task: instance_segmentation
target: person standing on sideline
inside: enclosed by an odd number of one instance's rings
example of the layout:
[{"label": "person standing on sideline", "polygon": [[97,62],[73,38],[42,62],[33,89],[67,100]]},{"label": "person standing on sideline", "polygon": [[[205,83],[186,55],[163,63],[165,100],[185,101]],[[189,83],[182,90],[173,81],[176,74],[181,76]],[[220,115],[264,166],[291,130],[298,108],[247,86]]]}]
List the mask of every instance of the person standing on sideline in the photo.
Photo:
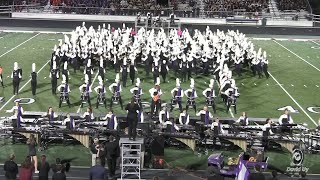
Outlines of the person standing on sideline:
[{"label": "person standing on sideline", "polygon": [[18,165],[14,162],[15,156],[14,154],[11,154],[8,161],[5,162],[4,166],[5,176],[6,180],[16,180],[16,179],[18,172]]},{"label": "person standing on sideline", "polygon": [[140,108],[138,104],[136,102],[134,98],[131,98],[131,102],[127,104],[126,108],[125,108],[128,112],[127,116],[127,120],[129,125],[129,139],[135,141],[136,137],[136,129],[138,121],[138,114],[140,110]]},{"label": "person standing on sideline", "polygon": [[41,161],[38,165],[38,168],[37,168],[39,171],[39,180],[48,180],[49,178],[48,179],[50,169],[50,165],[49,164],[46,160],[46,156],[44,155],[41,156]]},{"label": "person standing on sideline", "polygon": [[65,180],[67,179],[65,173],[63,171],[63,167],[62,165],[58,165],[56,168],[56,172],[53,174],[52,179],[53,180]]},{"label": "person standing on sideline", "polygon": [[21,165],[21,166],[19,174],[19,180],[32,180],[32,175],[33,175],[32,173],[34,169],[34,167],[31,161],[31,157],[29,156],[28,155],[25,159],[25,160]]},{"label": "person standing on sideline", "polygon": [[105,148],[106,146],[106,155],[107,161],[109,172],[111,177],[115,176],[116,168],[116,166],[117,158],[120,157],[120,151],[119,142],[117,141],[116,140],[114,136],[110,136],[109,138],[109,142],[107,142]]},{"label": "person standing on sideline", "polygon": [[4,88],[3,78],[2,74],[3,70],[2,66],[0,64],[0,81],[3,88]]},{"label": "person standing on sideline", "polygon": [[18,63],[16,62],[14,62],[14,67],[13,71],[11,75],[11,77],[13,80],[13,94],[16,95],[18,94],[20,81],[22,77],[21,73],[18,68]]},{"label": "person standing on sideline", "polygon": [[93,165],[90,169],[89,174],[89,179],[92,180],[108,180],[108,174],[106,169],[101,165],[101,161],[99,157],[98,159],[97,157],[96,162],[94,167]]},{"label": "person standing on sideline", "polygon": [[27,144],[29,148],[29,155],[32,159],[35,170],[35,173],[39,173],[38,168],[37,170],[38,166],[38,160],[36,154],[36,149],[37,143],[34,135],[32,134],[31,134],[29,139],[27,140]]},{"label": "person standing on sideline", "polygon": [[36,65],[34,62],[32,65],[32,73],[30,74],[31,78],[31,85],[32,91],[32,95],[35,96],[36,92],[37,82],[37,78]]}]

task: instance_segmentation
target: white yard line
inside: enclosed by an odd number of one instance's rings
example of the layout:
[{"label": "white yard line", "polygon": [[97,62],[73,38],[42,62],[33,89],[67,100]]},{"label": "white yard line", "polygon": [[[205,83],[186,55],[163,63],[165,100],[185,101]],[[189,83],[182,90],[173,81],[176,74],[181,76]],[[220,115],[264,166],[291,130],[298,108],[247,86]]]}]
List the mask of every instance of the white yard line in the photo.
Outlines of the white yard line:
[{"label": "white yard line", "polygon": [[[99,72],[97,69],[97,72],[90,86],[90,90],[91,89],[97,77],[98,77]],[[81,109],[81,105],[80,105],[77,111],[77,113],[79,113]]]},{"label": "white yard line", "polygon": [[308,64],[320,72],[320,69],[316,67],[312,64],[306,60],[295,53],[281,44],[274,40],[272,41],[276,43],[277,43],[277,44],[285,49],[300,59],[304,61],[304,62]]},{"label": "white yard line", "polygon": [[291,99],[301,110],[316,126],[318,125],[313,119],[302,107],[290,94],[278,81],[270,72],[268,72],[269,74],[272,78],[281,88]]},{"label": "white yard line", "polygon": [[[13,95],[10,99],[6,101],[6,102],[0,109],[0,111],[3,110],[3,109],[7,104],[11,102],[11,100],[17,95]],[[49,59],[38,71],[37,74],[39,74],[45,67],[50,61]],[[26,86],[31,82],[31,78],[19,89],[18,93],[19,92]]]},{"label": "white yard line", "polygon": [[0,55],[0,58],[4,56],[14,50],[27,42],[31,40],[37,36],[41,34],[39,33],[35,35],[25,41],[21,43],[15,47],[4,53],[5,54]]},{"label": "white yard line", "polygon": [[49,34],[71,34],[71,32],[57,31],[31,31],[15,30],[3,30],[1,31],[0,29],[0,32],[16,33],[34,33]]},{"label": "white yard line", "polygon": [[311,40],[312,42],[320,46],[320,44],[316,42],[313,40]]}]

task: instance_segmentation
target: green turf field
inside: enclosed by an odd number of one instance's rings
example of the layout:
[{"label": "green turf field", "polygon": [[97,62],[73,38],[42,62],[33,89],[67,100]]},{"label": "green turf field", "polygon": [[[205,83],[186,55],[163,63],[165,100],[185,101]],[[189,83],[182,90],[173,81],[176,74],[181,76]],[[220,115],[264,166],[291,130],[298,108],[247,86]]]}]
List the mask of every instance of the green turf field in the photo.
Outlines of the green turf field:
[{"label": "green turf field", "polygon": [[[320,60],[320,53],[317,42],[307,41],[305,42],[297,41],[253,40],[256,48],[260,47],[264,50],[266,50],[269,57],[269,70],[273,78],[265,79],[259,79],[251,75],[250,71],[245,72],[242,77],[236,77],[236,72],[234,75],[241,94],[238,100],[238,114],[242,111],[246,111],[250,117],[262,118],[269,117],[276,118],[280,116],[282,112],[277,109],[287,106],[292,106],[299,113],[292,113],[293,120],[298,123],[307,123],[310,127],[314,127],[319,118],[320,106],[319,86]],[[83,74],[79,71],[75,74],[70,66],[70,78],[69,83],[71,87],[70,100],[73,107],[69,109],[66,105],[58,110],[58,106],[59,96],[51,96],[51,87],[49,75],[49,64],[47,64],[52,52],[53,46],[57,43],[59,38],[63,38],[62,34],[15,33],[0,33],[0,62],[4,69],[4,79],[6,87],[0,90],[0,96],[4,97],[7,102],[0,105],[0,116],[9,116],[3,111],[12,108],[14,99],[31,97],[37,101],[30,105],[23,105],[24,109],[28,111],[46,111],[49,106],[53,106],[56,111],[61,112],[81,112],[85,111],[86,106],[79,108],[80,102],[80,93],[78,88],[82,83]],[[20,92],[18,96],[13,97],[12,90],[12,81],[9,77],[15,61],[23,68],[23,77],[20,86]],[[204,99],[201,93],[208,85],[210,77],[194,76],[199,98],[197,99],[198,109],[200,109],[204,103]],[[142,101],[150,102],[150,97],[148,91],[153,85],[153,81],[152,77],[146,78],[144,70],[138,67],[138,73],[137,77],[141,77],[144,94]],[[39,75],[37,93],[36,97],[31,96],[31,86],[29,80],[29,75],[31,71],[31,65],[35,61]],[[174,74],[171,70],[167,83],[161,83],[161,88],[165,93],[162,98],[164,102],[169,102],[171,98],[170,92],[175,86],[175,79]],[[240,116],[233,113],[226,113],[223,104],[219,98],[217,101],[218,107],[217,116],[223,117]],[[129,101],[131,97],[129,90],[133,86],[128,80],[127,87],[123,89],[122,97],[125,103]],[[114,70],[108,67],[106,77],[106,85],[108,86],[115,80],[115,75]],[[101,108],[93,110],[97,115],[106,113],[107,109]],[[126,114],[115,104],[114,108],[115,114]],[[94,72],[92,89],[98,85],[98,79],[94,78],[97,72]],[[189,88],[190,82],[186,82],[181,84],[184,89]],[[93,105],[95,105],[96,95],[94,92],[91,96]],[[317,107],[310,110],[309,112],[308,107]],[[177,109],[174,115],[178,115]],[[193,110],[189,113],[194,115]]]},{"label": "green turf field", "polygon": [[[307,123],[309,127],[314,128],[319,119],[320,107],[320,98],[319,94],[320,86],[320,41],[295,41],[253,40],[256,49],[260,47],[264,50],[266,50],[269,57],[269,71],[272,76],[268,79],[260,79],[252,76],[249,70],[244,72],[242,77],[236,77],[234,72],[235,79],[241,94],[237,104],[238,108],[238,115],[232,111],[226,114],[224,104],[218,99],[217,117],[239,117],[240,111],[246,111],[250,117],[261,118],[266,118],[268,117],[277,118],[283,113],[277,109],[287,106],[292,106],[298,113],[291,113],[295,123]],[[0,104],[0,116],[11,116],[5,110],[10,109],[14,105],[13,101],[18,98],[33,98],[37,101],[30,105],[23,105],[24,111],[46,111],[49,106],[53,106],[57,112],[84,112],[86,107],[79,109],[80,101],[80,94],[78,87],[82,84],[83,72],[78,71],[76,75],[70,67],[70,78],[69,82],[71,90],[70,99],[72,106],[69,110],[65,103],[63,108],[58,109],[58,105],[59,97],[51,95],[51,85],[49,77],[49,66],[48,62],[54,45],[58,43],[58,39],[63,38],[63,34],[15,33],[6,33],[0,32],[0,63],[4,69],[3,73],[4,77],[5,88],[0,88],[0,97],[4,97],[6,101]],[[181,150],[177,153],[167,153],[166,159],[174,165],[186,167],[191,158],[193,162],[205,162],[205,158],[200,159],[187,150]],[[13,96],[12,80],[9,77],[13,68],[13,62],[18,62],[19,66],[23,68],[23,77],[20,86],[20,92],[18,96]],[[198,110],[204,103],[204,99],[201,92],[208,87],[210,77],[194,76],[197,92],[199,97],[197,100]],[[149,102],[150,98],[148,91],[153,85],[153,81],[152,77],[146,79],[144,69],[138,68],[138,73],[137,77],[141,77],[144,94],[141,100]],[[39,71],[37,93],[36,97],[32,97],[31,92],[31,85],[29,81],[29,75],[31,71],[31,65],[34,61],[37,66],[37,71]],[[0,151],[1,156],[0,160],[3,161],[9,152],[14,152],[18,154],[23,154],[27,151],[20,145],[5,145],[1,144]],[[165,93],[162,99],[167,102],[171,100],[170,90],[175,87],[175,78],[173,72],[169,70],[170,76],[167,83],[161,83],[161,88]],[[57,157],[62,150],[76,152],[71,149],[78,148],[78,146],[62,147],[58,146],[49,148],[45,153]],[[133,87],[128,79],[128,86],[123,89],[122,97],[125,103],[129,101],[131,97],[129,89]],[[106,76],[106,85],[109,86],[115,79],[114,69],[108,68]],[[286,159],[282,162],[289,162],[290,154],[271,153],[270,155],[275,159]],[[76,162],[77,165],[88,165],[91,159],[79,158]],[[180,152],[185,152],[188,158],[182,158],[181,161],[171,159],[177,154],[184,154]],[[104,114],[108,111],[101,106],[99,109],[94,109],[95,115]],[[316,166],[316,155],[309,155],[310,162],[309,166]],[[114,108],[115,114],[126,114],[115,104]],[[83,152],[88,153],[83,147],[77,156],[83,157]],[[94,106],[96,99],[96,94],[93,93],[91,101]],[[182,87],[185,89],[189,88],[189,82],[182,83]],[[98,86],[98,79],[95,78],[92,88]],[[170,149],[165,152],[176,152]],[[194,111],[190,111],[190,115],[194,115]],[[238,150],[230,153],[238,154]],[[174,110],[176,115],[178,115],[178,110]],[[109,91],[106,96],[110,97]],[[95,77],[97,72],[93,72]],[[280,166],[286,166],[286,163]]]}]

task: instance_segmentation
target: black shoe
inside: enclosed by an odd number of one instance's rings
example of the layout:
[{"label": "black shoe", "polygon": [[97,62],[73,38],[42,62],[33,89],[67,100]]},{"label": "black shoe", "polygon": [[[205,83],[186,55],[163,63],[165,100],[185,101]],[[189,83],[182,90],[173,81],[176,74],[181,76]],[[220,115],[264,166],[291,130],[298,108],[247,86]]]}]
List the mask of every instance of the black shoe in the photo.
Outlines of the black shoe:
[{"label": "black shoe", "polygon": [[133,138],[133,141],[136,141],[136,138]]}]

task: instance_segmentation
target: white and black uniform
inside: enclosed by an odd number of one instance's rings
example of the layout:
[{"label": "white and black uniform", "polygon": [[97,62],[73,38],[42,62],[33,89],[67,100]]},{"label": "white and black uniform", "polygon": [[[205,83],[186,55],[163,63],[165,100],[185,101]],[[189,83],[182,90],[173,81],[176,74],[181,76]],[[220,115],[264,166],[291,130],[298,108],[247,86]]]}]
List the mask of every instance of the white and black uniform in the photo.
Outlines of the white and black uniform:
[{"label": "white and black uniform", "polygon": [[16,95],[18,94],[20,81],[22,76],[20,70],[18,69],[13,71],[11,76],[13,80],[13,94]]},{"label": "white and black uniform", "polygon": [[67,83],[62,83],[64,84],[61,84],[58,88],[60,92],[59,108],[61,108],[62,102],[65,101],[66,101],[70,109],[71,107],[71,106],[69,98],[70,87],[69,86]]},{"label": "white and black uniform", "polygon": [[52,90],[52,94],[55,95],[56,95],[57,85],[57,80],[59,77],[58,70],[56,69],[51,69],[50,74],[51,78]]},{"label": "white and black uniform", "polygon": [[33,72],[30,74],[31,78],[31,83],[32,95],[35,96],[36,94],[37,80],[37,72]]}]

